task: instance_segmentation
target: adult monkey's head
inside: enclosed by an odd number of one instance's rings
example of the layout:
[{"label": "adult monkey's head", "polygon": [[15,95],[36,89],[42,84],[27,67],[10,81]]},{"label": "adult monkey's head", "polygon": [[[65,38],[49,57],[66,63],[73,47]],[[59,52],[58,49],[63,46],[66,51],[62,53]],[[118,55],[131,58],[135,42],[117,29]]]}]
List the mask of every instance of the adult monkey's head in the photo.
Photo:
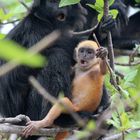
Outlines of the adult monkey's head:
[{"label": "adult monkey's head", "polygon": [[34,15],[39,18],[43,21],[49,21],[52,25],[54,29],[66,29],[81,30],[86,22],[86,17],[87,12],[80,4],[76,4],[68,6],[62,7],[60,9],[59,4],[60,0],[34,0],[33,7],[34,11]]}]

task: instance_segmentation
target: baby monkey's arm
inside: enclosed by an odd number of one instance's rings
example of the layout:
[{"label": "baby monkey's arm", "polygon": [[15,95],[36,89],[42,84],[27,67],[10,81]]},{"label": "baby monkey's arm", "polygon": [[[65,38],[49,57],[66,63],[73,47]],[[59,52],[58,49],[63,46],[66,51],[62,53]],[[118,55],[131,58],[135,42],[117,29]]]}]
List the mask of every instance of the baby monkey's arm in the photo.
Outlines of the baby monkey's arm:
[{"label": "baby monkey's arm", "polygon": [[103,47],[100,47],[100,48],[95,51],[97,51],[96,54],[97,57],[101,58],[100,66],[101,72],[103,75],[106,74],[107,71],[106,60],[108,53],[107,49]]}]

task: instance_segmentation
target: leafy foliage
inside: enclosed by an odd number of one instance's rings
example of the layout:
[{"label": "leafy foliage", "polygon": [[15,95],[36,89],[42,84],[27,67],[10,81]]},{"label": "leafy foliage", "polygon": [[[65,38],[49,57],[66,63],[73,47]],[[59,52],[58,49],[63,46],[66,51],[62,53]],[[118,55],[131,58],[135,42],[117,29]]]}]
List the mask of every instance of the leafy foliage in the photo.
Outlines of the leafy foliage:
[{"label": "leafy foliage", "polygon": [[[120,79],[119,81],[119,85],[121,88],[121,92],[119,93],[110,82],[110,75],[108,74],[106,75],[105,82],[106,85],[111,97],[111,106],[117,106],[116,110],[112,112],[112,117],[108,122],[108,123],[113,125],[115,128],[114,132],[123,132],[129,129],[133,129],[140,128],[140,73],[140,67],[139,65],[137,66],[129,67],[115,66],[116,70],[124,74],[125,75],[124,79]],[[11,60],[16,61],[19,63],[33,67],[41,67],[45,63],[45,59],[43,56],[39,55],[34,55],[23,48],[17,44],[14,43],[10,41],[0,40],[0,58],[2,58],[8,61]],[[4,23],[23,18],[27,12],[27,10],[24,6],[20,4],[18,0],[0,0],[0,23]],[[86,4],[95,10],[99,13],[98,17],[98,21],[100,21],[103,15],[103,8],[104,4],[103,0],[96,0],[96,4]],[[89,134],[89,132],[96,128],[94,121],[90,121],[82,132],[78,133],[77,136],[79,138],[84,137]],[[126,140],[133,139],[139,139],[140,135],[138,131],[132,131],[131,133],[127,133],[125,137]],[[80,0],[61,0],[59,6],[61,7],[70,5],[75,4],[80,2]],[[123,63],[128,63],[128,57],[120,57],[115,59],[117,60],[115,61]],[[119,11],[113,9],[109,11],[109,14],[113,15],[115,19]],[[32,0],[25,0],[26,5],[30,7]],[[6,35],[0,32],[0,39],[4,38],[5,36]],[[111,6],[114,2],[114,0],[109,0],[109,5]],[[130,108],[130,110],[126,111],[126,106]],[[140,3],[140,0],[134,0],[138,3]],[[3,24],[0,24],[0,29],[2,25]]]},{"label": "leafy foliage", "polygon": [[140,3],[140,0],[134,0],[138,3]]},{"label": "leafy foliage", "polygon": [[[12,0],[4,1],[6,0],[1,0],[2,5],[1,3],[2,8],[0,10],[0,21],[11,20],[16,19],[20,19],[24,16],[27,11],[27,10],[23,5],[22,6],[18,0]],[[31,5],[32,1],[33,0],[25,0],[26,5],[29,6]]]},{"label": "leafy foliage", "polygon": [[[98,21],[100,22],[103,16],[104,8],[103,9],[104,5],[104,1],[102,0],[96,0],[96,1],[94,5],[92,4],[87,4],[88,6],[95,10],[99,13],[98,16]],[[112,15],[114,19],[115,19],[118,13],[118,11],[114,9],[113,10],[109,10],[109,15]],[[114,2],[114,0],[109,0],[109,6],[111,6]]]}]

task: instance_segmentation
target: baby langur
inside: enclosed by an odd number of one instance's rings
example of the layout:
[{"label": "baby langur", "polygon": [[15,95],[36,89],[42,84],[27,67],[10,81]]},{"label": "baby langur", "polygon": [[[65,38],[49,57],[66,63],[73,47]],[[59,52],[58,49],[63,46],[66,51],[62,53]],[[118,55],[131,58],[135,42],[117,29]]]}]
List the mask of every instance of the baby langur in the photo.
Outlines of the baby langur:
[{"label": "baby langur", "polygon": [[[59,100],[68,107],[75,112],[85,111],[90,112],[94,112],[97,108],[99,106],[102,96],[102,91],[104,79],[104,75],[105,75],[107,70],[105,62],[105,59],[107,55],[107,49],[102,47],[98,48],[96,42],[92,41],[81,41],[75,49],[75,59],[77,63],[76,64],[74,68],[75,72],[75,76],[73,81],[72,84],[72,99],[70,100],[69,98],[65,97]],[[59,117],[61,113],[68,113],[64,108],[60,107],[60,105],[56,103],[52,107],[44,119],[37,121],[32,121],[28,122],[26,127],[23,131],[23,135],[27,137],[29,135],[30,135],[36,130],[40,128],[47,127],[52,125],[55,119]]]}]

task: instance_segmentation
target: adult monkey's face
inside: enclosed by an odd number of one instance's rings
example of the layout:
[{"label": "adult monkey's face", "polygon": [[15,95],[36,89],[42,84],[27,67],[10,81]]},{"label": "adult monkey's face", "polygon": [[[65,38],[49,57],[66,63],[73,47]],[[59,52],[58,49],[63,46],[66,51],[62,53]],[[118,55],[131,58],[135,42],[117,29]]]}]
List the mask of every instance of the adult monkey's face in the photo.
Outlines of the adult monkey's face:
[{"label": "adult monkey's face", "polygon": [[36,7],[35,15],[39,17],[43,20],[48,20],[52,25],[54,29],[66,29],[79,30],[83,29],[83,27],[86,22],[86,17],[85,17],[87,13],[85,9],[79,4],[72,5],[60,8],[59,6],[59,2],[61,1],[55,0],[34,0],[33,7],[34,8]]}]

